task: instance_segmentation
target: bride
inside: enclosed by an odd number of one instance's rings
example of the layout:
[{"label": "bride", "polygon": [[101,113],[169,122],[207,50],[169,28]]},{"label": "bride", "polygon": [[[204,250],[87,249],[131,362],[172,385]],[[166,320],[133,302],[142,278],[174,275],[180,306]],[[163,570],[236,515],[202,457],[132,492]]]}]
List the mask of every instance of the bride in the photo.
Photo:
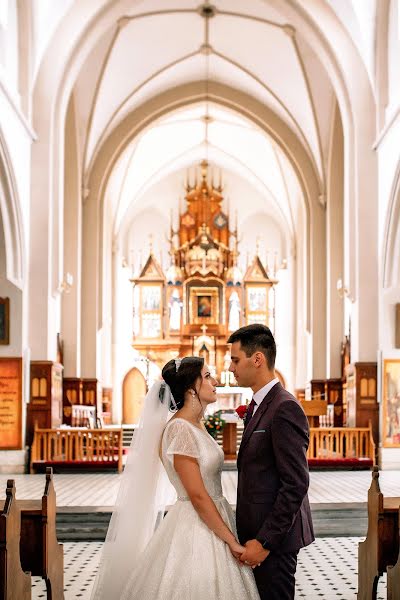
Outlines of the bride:
[{"label": "bride", "polygon": [[[162,370],[163,382],[156,383],[147,394],[139,426],[135,433],[104,546],[91,600],[258,600],[259,596],[251,568],[237,560],[245,549],[237,541],[234,516],[229,504],[222,494],[221,477],[223,462],[223,451],[205,429],[201,422],[206,406],[216,401],[216,382],[201,357],[188,357],[169,361]],[[176,491],[177,500],[164,519],[165,472]]]}]

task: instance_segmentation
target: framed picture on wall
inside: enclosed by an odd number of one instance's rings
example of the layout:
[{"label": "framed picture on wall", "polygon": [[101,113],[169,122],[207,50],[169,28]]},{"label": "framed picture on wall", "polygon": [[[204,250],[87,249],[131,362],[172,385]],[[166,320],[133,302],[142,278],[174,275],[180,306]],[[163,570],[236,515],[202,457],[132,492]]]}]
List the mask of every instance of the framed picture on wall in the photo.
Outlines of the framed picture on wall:
[{"label": "framed picture on wall", "polygon": [[212,299],[211,295],[201,295],[197,296],[198,301],[197,310],[197,316],[200,317],[211,317],[212,313]]},{"label": "framed picture on wall", "polygon": [[400,447],[400,359],[385,359],[383,362],[383,395],[382,399],[383,407],[383,437],[382,439],[384,447]]},{"label": "framed picture on wall", "polygon": [[220,317],[219,312],[219,287],[190,287],[189,306],[189,322],[192,324],[211,324],[218,323]]},{"label": "framed picture on wall", "polygon": [[9,345],[9,331],[10,327],[9,320],[9,298],[0,298],[0,345]]}]

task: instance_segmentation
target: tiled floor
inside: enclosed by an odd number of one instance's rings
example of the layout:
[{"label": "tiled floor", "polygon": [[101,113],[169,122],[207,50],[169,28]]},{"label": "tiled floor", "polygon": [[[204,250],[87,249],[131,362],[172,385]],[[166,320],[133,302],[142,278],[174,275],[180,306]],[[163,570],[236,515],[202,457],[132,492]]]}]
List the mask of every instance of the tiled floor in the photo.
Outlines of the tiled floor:
[{"label": "tiled floor", "polygon": [[[58,506],[83,506],[110,507],[114,505],[120,479],[120,474],[63,474],[54,476],[55,486]],[[333,503],[366,502],[368,489],[371,481],[371,473],[367,471],[343,471],[339,472],[311,472],[309,498],[311,503]],[[17,499],[41,497],[44,487],[44,475],[8,475],[0,474],[0,498],[5,496],[6,483],[8,478],[14,478],[16,482]],[[386,496],[400,496],[400,471],[382,471],[380,475],[380,483],[382,491]],[[235,505],[237,477],[237,471],[223,471],[222,478],[224,493],[230,503]]]},{"label": "tiled floor", "polygon": [[[300,551],[297,574],[296,599],[317,600],[330,600],[336,598],[344,600],[355,600],[357,593],[357,545],[360,538],[330,538],[317,540],[309,547]],[[102,544],[93,542],[89,543],[64,543],[65,563],[65,600],[73,600],[78,597],[84,600],[89,600],[92,587],[97,569]],[[32,599],[46,598],[44,582],[35,576]],[[378,586],[378,600],[386,600],[386,583],[383,577]]]},{"label": "tiled floor", "polygon": [[[320,538],[308,548],[301,551],[299,559],[296,594],[296,598],[331,600],[336,597],[345,600],[355,600],[357,587],[357,545],[360,538]],[[54,476],[57,498],[57,505],[67,507],[112,507],[115,501],[120,479],[118,474],[68,474]],[[366,502],[371,478],[371,472],[312,472],[309,496],[312,504]],[[92,542],[64,543],[65,565],[65,600],[72,600],[78,598],[89,600],[99,558],[102,543]],[[16,480],[17,497],[21,499],[41,497],[44,487],[44,475],[0,475],[0,497],[4,497],[7,479],[12,478]],[[400,496],[400,471],[385,471],[380,474],[381,489],[386,496]],[[223,486],[225,495],[231,504],[235,503],[237,475],[236,471],[223,471]],[[44,582],[40,579],[34,577],[33,599],[46,598]],[[378,590],[378,600],[386,598],[385,579],[381,580]]]}]

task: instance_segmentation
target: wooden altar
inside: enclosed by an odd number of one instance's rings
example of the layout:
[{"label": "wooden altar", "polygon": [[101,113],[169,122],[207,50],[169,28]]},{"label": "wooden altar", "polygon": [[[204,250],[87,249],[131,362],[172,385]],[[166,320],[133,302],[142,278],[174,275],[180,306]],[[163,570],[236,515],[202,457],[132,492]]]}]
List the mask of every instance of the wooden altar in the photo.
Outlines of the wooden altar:
[{"label": "wooden altar", "polygon": [[221,181],[217,184],[207,162],[203,160],[193,182],[186,185],[185,207],[179,215],[179,227],[175,230],[171,221],[169,240],[170,244],[170,267],[164,272],[150,248],[150,253],[138,276],[131,279],[134,289],[134,318],[133,347],[146,357],[150,350],[155,362],[160,366],[175,356],[200,355],[218,374],[225,370],[225,357],[228,347],[226,341],[230,333],[243,325],[254,322],[264,323],[274,330],[273,286],[278,282],[269,274],[258,255],[251,260],[244,276],[238,266],[238,249],[239,239],[237,225],[233,228],[223,195],[223,187]]}]

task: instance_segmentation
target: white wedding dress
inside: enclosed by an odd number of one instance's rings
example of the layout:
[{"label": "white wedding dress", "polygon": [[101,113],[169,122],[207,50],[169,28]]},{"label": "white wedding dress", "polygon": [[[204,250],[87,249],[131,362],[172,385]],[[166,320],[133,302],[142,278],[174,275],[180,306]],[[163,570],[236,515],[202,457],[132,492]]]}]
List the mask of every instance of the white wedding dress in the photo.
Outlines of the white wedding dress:
[{"label": "white wedding dress", "polygon": [[260,600],[252,571],[250,567],[240,565],[233,557],[228,546],[209,529],[195,511],[173,466],[174,453],[193,457],[197,459],[205,486],[225,522],[236,535],[234,514],[222,493],[221,474],[224,459],[222,450],[217,443],[205,430],[201,430],[184,419],[176,418],[169,421],[165,428],[162,440],[162,461],[169,478],[177,493],[177,500],[156,530],[147,546],[135,565],[120,600]]}]

